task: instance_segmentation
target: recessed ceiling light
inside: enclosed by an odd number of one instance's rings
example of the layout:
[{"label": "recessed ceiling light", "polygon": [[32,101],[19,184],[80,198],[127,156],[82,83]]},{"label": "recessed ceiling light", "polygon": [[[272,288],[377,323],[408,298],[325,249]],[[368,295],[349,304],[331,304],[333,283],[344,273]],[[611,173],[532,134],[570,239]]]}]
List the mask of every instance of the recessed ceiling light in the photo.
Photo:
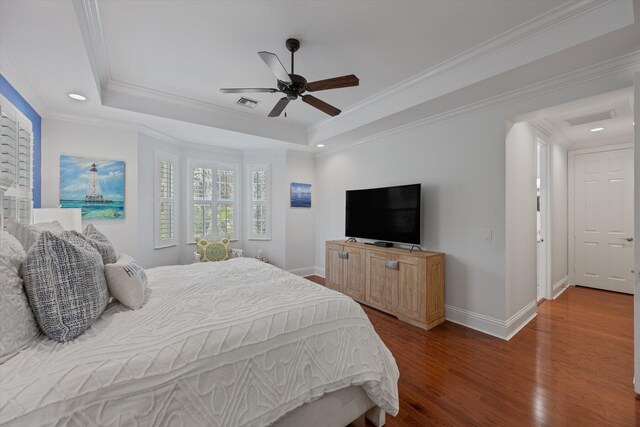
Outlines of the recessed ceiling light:
[{"label": "recessed ceiling light", "polygon": [[317,144],[318,149],[319,148],[322,148],[326,146],[323,144]]},{"label": "recessed ceiling light", "polygon": [[590,129],[590,132],[599,132],[604,130],[606,128],[602,127],[596,127],[598,128],[594,128]]},{"label": "recessed ceiling light", "polygon": [[79,101],[85,101],[88,99],[85,96],[77,93],[68,93],[68,96],[73,99]]}]

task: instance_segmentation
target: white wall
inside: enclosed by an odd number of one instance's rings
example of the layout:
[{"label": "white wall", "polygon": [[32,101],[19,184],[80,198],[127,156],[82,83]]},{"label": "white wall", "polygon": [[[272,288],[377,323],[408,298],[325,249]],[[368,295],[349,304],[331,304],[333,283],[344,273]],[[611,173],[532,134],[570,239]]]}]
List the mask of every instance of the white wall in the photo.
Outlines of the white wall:
[{"label": "white wall", "polygon": [[[315,274],[315,212],[317,203],[316,194],[315,163],[314,158],[311,154],[288,151],[286,161],[287,176],[286,181],[286,236],[286,270],[299,275],[306,275]],[[312,184],[312,203],[311,208],[290,208],[290,192],[289,185],[293,182]]]},{"label": "white wall", "polygon": [[91,222],[112,241],[118,251],[138,257],[139,253],[138,238],[138,163],[137,132],[122,130],[58,120],[44,117],[42,123],[42,208],[59,207],[59,178],[60,154],[125,161],[125,215],[123,220],[101,220],[83,221],[83,226]]},{"label": "white wall", "polygon": [[[281,268],[286,268],[286,245],[287,233],[285,208],[288,198],[288,189],[286,169],[286,150],[271,150],[267,151],[244,151],[244,166],[242,170],[246,171],[249,164],[270,164],[271,170],[271,240],[251,240],[247,239],[249,226],[246,214],[243,219],[244,224],[243,247],[245,257],[254,257],[258,249],[263,250],[264,255],[269,259],[270,263]],[[244,195],[250,191],[246,185]],[[245,212],[247,211],[247,201],[245,196]],[[245,176],[244,182],[248,181]]]},{"label": "white wall", "polygon": [[159,249],[155,249],[155,186],[158,178],[156,174],[154,161],[156,151],[176,156],[178,160],[174,170],[176,203],[178,217],[177,222],[178,226],[176,230],[179,234],[181,230],[180,225],[184,218],[185,193],[182,189],[185,183],[184,173],[182,167],[182,150],[175,145],[166,143],[144,134],[138,134],[138,207],[139,211],[138,220],[138,243],[139,247],[137,259],[144,268],[148,268],[163,265],[170,265],[181,264],[181,250],[182,236],[178,235],[178,245]]},{"label": "white wall", "polygon": [[550,181],[551,221],[549,237],[550,241],[551,275],[551,286],[560,285],[552,291],[558,291],[568,277],[568,157],[567,150],[563,147],[556,143],[549,144],[550,158]]},{"label": "white wall", "polygon": [[[318,156],[316,163],[318,207],[316,211],[316,257],[318,267],[324,268],[325,240],[345,238],[345,190],[417,183],[422,183],[423,214],[421,241],[423,249],[446,252],[446,305],[500,319],[504,318],[504,220],[505,216],[504,193],[504,149],[505,139],[504,122],[495,111],[485,111],[460,121],[454,121],[413,128],[398,134],[380,138],[366,144],[357,145],[342,151]],[[483,240],[484,229],[493,229],[493,241]]]},{"label": "white wall", "polygon": [[[413,183],[422,183],[424,200],[422,242],[424,249],[446,252],[445,312],[448,319],[506,338],[529,319],[527,305],[535,300],[535,244],[530,257],[533,274],[522,282],[506,279],[506,224],[506,138],[505,123],[509,118],[567,102],[631,86],[633,75],[629,69],[568,86],[559,87],[508,103],[454,117],[446,121],[433,120],[395,132],[384,132],[352,146],[319,155],[316,166],[318,208],[316,212],[316,265],[324,269],[324,244],[326,240],[344,238],[344,207],[345,189]],[[533,215],[530,239],[535,239],[535,157],[533,154],[531,167],[532,205],[527,215]],[[483,240],[484,229],[493,229],[493,241]],[[555,252],[562,252],[561,242]],[[553,274],[561,274],[562,266]],[[326,145],[331,149],[331,140]]]},{"label": "white wall", "polygon": [[537,131],[529,122],[520,122],[513,124],[508,123],[505,149],[506,153],[506,191],[505,254],[507,306],[505,315],[509,318],[528,305],[533,303],[535,309],[537,280],[536,205],[536,165]]}]

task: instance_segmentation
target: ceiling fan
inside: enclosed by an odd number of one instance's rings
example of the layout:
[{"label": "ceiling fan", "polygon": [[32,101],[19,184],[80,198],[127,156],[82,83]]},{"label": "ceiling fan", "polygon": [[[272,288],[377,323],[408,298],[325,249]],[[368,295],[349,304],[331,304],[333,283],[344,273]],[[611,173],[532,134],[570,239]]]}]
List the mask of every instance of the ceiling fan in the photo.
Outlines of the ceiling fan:
[{"label": "ceiling fan", "polygon": [[290,101],[301,97],[304,102],[332,116],[340,115],[341,110],[311,95],[305,94],[305,92],[310,92],[355,86],[359,86],[359,79],[353,74],[313,82],[309,82],[302,76],[294,74],[294,54],[300,47],[299,40],[291,38],[286,40],[286,47],[291,53],[291,74],[287,72],[277,55],[265,51],[257,52],[260,57],[270,69],[277,78],[277,88],[221,88],[220,93],[273,93],[280,92],[287,95],[280,99],[268,115],[270,117],[279,117]]}]

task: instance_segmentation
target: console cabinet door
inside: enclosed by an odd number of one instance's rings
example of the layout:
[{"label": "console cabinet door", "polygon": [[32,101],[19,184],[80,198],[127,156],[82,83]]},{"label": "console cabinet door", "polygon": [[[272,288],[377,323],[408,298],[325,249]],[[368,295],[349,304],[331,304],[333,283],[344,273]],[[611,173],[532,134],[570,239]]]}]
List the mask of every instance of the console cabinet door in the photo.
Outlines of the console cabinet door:
[{"label": "console cabinet door", "polygon": [[342,291],[342,287],[343,263],[340,254],[343,250],[343,246],[339,245],[328,244],[326,247],[326,276],[325,285],[329,288],[338,291]]},{"label": "console cabinet door", "polygon": [[342,284],[342,292],[357,300],[364,301],[365,293],[365,264],[364,251],[360,249],[352,248],[345,246],[343,250],[345,256],[342,260],[343,277]]},{"label": "console cabinet door", "polygon": [[366,303],[374,307],[386,309],[388,305],[390,288],[388,270],[385,264],[391,258],[380,252],[366,251],[366,294],[365,299]]},{"label": "console cabinet door", "polygon": [[392,296],[393,310],[399,315],[421,322],[426,322],[426,270],[425,259],[416,257],[406,256],[397,256],[397,262],[396,278],[393,285],[394,289]]}]

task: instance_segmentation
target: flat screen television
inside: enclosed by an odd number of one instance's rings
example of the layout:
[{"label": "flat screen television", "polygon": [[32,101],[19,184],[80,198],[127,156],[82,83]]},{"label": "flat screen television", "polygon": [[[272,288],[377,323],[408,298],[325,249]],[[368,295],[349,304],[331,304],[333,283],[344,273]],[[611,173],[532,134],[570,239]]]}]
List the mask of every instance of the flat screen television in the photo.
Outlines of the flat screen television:
[{"label": "flat screen television", "polygon": [[382,241],[413,244],[419,245],[421,232],[420,208],[421,204],[421,184],[357,190],[347,190],[346,195],[346,216],[345,233],[347,237],[371,239]]}]

